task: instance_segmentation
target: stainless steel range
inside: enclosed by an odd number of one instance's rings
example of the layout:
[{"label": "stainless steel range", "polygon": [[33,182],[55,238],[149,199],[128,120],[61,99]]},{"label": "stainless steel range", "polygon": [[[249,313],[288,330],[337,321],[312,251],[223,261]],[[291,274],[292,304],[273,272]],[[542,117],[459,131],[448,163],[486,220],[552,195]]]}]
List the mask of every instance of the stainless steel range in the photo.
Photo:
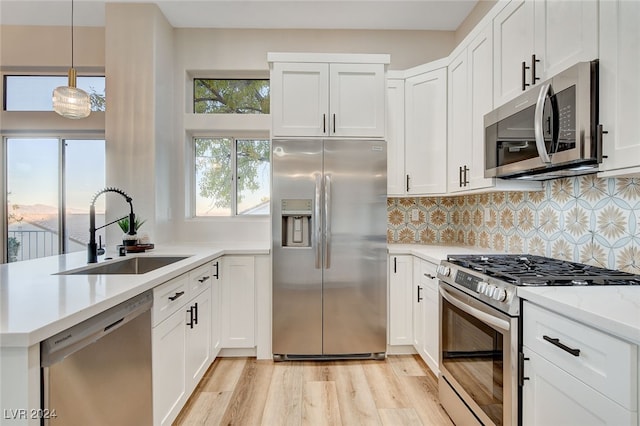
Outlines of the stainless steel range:
[{"label": "stainless steel range", "polygon": [[451,255],[438,266],[438,277],[440,284],[440,365],[439,392],[441,403],[457,425],[521,425],[522,350],[521,345],[521,302],[517,294],[518,286],[640,285],[640,276],[623,272],[539,256],[520,254],[502,255]]}]

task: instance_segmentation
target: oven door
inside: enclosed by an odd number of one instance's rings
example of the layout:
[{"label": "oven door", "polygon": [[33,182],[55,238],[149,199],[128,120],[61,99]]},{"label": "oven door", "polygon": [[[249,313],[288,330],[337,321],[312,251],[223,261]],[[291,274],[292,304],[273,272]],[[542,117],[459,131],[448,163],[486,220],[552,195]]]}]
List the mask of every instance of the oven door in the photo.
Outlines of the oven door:
[{"label": "oven door", "polygon": [[[518,319],[506,315],[467,294],[462,292],[443,282],[440,282],[440,371],[439,384],[442,404],[456,424],[510,425],[518,425]],[[470,407],[471,415],[466,407]]]}]

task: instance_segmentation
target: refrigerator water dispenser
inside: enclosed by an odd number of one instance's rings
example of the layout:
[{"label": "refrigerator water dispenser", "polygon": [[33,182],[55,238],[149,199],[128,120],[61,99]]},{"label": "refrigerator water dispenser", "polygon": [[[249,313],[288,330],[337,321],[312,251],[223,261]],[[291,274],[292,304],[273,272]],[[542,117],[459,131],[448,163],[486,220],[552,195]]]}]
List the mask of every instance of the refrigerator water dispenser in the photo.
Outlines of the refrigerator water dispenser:
[{"label": "refrigerator water dispenser", "polygon": [[310,228],[312,221],[312,199],[283,199],[281,204],[282,220],[282,229],[283,233],[282,240],[284,247],[311,247],[310,232]]}]

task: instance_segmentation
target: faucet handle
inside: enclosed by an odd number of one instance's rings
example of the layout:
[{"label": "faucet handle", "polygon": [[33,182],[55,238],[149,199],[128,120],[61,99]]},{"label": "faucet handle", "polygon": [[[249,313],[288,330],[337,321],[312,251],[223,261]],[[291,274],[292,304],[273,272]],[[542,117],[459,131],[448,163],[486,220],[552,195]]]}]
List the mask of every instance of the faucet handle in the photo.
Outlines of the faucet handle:
[{"label": "faucet handle", "polygon": [[105,250],[102,246],[101,236],[102,235],[98,236],[99,240],[99,244],[97,250],[97,255],[103,255],[105,254]]}]

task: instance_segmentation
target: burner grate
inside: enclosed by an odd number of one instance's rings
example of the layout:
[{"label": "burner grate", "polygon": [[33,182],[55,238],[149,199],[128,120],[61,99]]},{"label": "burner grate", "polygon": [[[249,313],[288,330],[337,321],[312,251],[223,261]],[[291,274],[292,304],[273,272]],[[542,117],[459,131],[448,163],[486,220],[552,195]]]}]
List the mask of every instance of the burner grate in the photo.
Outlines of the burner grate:
[{"label": "burner grate", "polygon": [[640,276],[629,273],[579,263],[532,255],[516,254],[518,255],[448,255],[448,261],[459,266],[477,271],[489,276],[494,277],[519,286],[536,286],[549,285],[560,286],[583,285],[640,285]]}]

